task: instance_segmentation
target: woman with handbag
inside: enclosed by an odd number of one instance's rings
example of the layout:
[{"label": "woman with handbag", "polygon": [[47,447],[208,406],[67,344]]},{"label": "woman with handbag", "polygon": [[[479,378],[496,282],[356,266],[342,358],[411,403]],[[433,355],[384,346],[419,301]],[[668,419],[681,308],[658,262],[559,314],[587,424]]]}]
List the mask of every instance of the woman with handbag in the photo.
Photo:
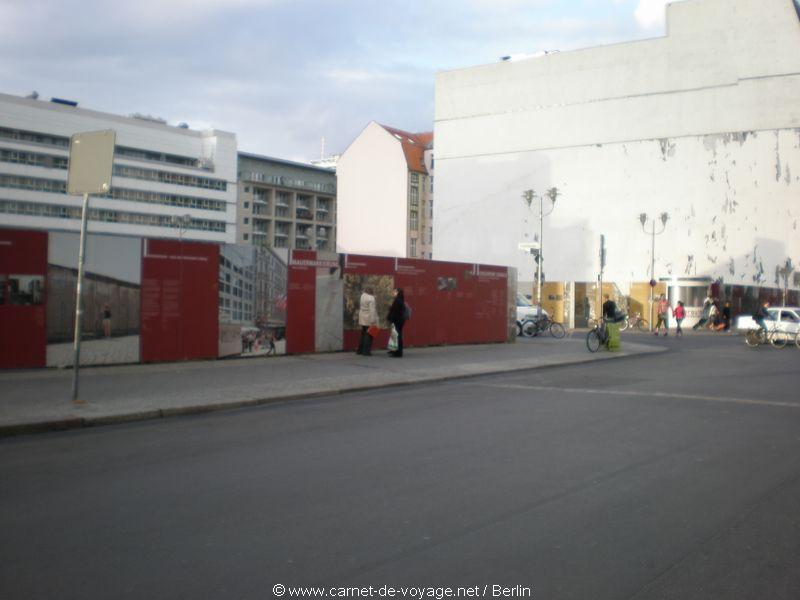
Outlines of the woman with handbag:
[{"label": "woman with handbag", "polygon": [[397,346],[395,350],[391,350],[387,353],[392,357],[398,358],[403,356],[403,337],[402,333],[404,324],[406,319],[406,310],[403,290],[399,288],[394,288],[393,293],[394,299],[387,316],[387,321],[391,323],[396,332]]},{"label": "woman with handbag", "polygon": [[366,356],[370,356],[371,352],[373,337],[369,331],[372,328],[377,328],[378,317],[376,303],[372,287],[367,286],[361,296],[359,304],[358,322],[361,328],[361,334],[357,354]]}]

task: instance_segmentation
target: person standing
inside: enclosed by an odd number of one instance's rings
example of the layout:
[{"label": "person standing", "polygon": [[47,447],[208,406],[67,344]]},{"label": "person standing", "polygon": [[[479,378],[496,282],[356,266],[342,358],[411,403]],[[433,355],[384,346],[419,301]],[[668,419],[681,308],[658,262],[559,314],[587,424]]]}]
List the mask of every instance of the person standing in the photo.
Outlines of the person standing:
[{"label": "person standing", "polygon": [[681,326],[686,314],[684,304],[682,301],[678,301],[677,306],[673,309],[672,314],[676,321],[676,336],[682,337],[683,334]]},{"label": "person standing", "polygon": [[360,298],[359,307],[358,322],[361,328],[361,334],[357,354],[367,356],[371,356],[371,351],[373,339],[368,331],[371,326],[377,325],[378,319],[376,303],[372,286],[367,286],[364,290]]},{"label": "person standing", "polygon": [[611,299],[607,293],[604,297],[605,301],[602,306],[602,312],[604,319],[608,322],[613,323],[617,321],[617,307],[615,302]]},{"label": "person standing", "polygon": [[661,294],[656,306],[657,308],[657,321],[654,335],[658,335],[662,322],[664,326],[664,336],[668,336],[668,317],[670,306],[664,294]]},{"label": "person standing", "polygon": [[404,294],[402,288],[394,288],[393,293],[394,299],[387,316],[387,321],[391,323],[397,332],[397,350],[387,352],[390,356],[398,358],[403,356],[403,329],[406,319],[406,307],[404,299]]},{"label": "person standing", "polygon": [[104,337],[107,338],[111,338],[111,319],[112,315],[109,304],[103,304],[103,320],[102,318]]}]

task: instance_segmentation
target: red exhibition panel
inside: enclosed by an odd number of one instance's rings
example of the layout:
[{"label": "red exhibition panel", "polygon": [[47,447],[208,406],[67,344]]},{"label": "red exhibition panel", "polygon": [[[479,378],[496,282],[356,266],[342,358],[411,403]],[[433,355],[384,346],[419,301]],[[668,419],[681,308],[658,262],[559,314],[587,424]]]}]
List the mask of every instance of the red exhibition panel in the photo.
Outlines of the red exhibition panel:
[{"label": "red exhibition panel", "polygon": [[291,250],[288,273],[288,298],[286,324],[286,350],[288,354],[306,353],[315,352],[316,276],[316,268],[313,264],[317,257],[315,251],[297,250]]},{"label": "red exhibition panel", "polygon": [[174,361],[196,359],[216,358],[218,353],[219,246],[217,244],[146,239],[143,245],[141,295],[141,362]]},{"label": "red exhibition panel", "polygon": [[30,368],[46,366],[45,292],[48,254],[48,236],[47,232],[0,229],[0,368]]},{"label": "red exhibition panel", "polygon": [[[344,276],[362,276],[395,277],[395,264],[398,259],[387,257],[382,257],[363,255],[345,254]],[[359,346],[360,330],[355,330],[345,326],[343,338],[343,349],[347,351],[354,350]],[[389,334],[388,330],[382,329],[374,341],[374,348],[385,348],[388,342]],[[382,320],[387,315],[378,315]],[[392,285],[397,286],[396,281]]]}]

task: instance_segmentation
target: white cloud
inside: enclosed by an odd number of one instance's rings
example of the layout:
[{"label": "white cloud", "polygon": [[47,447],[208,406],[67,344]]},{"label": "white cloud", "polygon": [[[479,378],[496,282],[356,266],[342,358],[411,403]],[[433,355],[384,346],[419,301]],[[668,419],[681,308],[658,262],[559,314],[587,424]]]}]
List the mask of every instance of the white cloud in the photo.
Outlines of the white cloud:
[{"label": "white cloud", "polygon": [[671,0],[639,0],[637,7],[634,14],[637,24],[644,29],[652,29],[662,27],[665,21],[665,7]]}]

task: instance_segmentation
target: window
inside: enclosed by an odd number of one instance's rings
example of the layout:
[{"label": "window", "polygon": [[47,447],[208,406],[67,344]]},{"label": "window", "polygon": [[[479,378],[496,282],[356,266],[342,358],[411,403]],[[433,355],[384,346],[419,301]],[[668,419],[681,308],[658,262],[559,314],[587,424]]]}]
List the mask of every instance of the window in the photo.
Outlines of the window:
[{"label": "window", "polygon": [[245,193],[250,193],[250,187],[247,186],[246,185],[244,189]]},{"label": "window", "polygon": [[432,244],[432,227],[429,227],[428,230],[428,244]]},{"label": "window", "polygon": [[249,219],[250,218],[246,217],[243,220],[243,221],[245,225],[249,224]]},{"label": "window", "polygon": [[419,227],[418,211],[412,210],[411,212],[410,210],[409,226],[412,231],[418,231]]},{"label": "window", "polygon": [[249,234],[248,233],[245,233],[243,234],[243,238],[246,242],[249,238]]},{"label": "window", "polygon": [[[192,218],[187,227],[171,219],[171,215],[143,214],[103,209],[90,209],[88,219],[94,221],[120,223],[137,225],[173,228],[183,227],[183,229],[222,232],[226,230],[226,222]],[[26,202],[22,201],[0,200],[0,213],[39,216],[52,218],[81,219],[81,207]]]},{"label": "window", "polygon": [[429,218],[432,219],[433,217],[433,199],[430,199],[429,202]]},{"label": "window", "polygon": [[411,186],[409,194],[410,202],[411,206],[419,206],[419,188],[415,186]]},{"label": "window", "polygon": [[434,178],[432,175],[429,179],[430,185],[430,193],[433,193],[434,189]]},{"label": "window", "polygon": [[243,204],[243,208],[245,209],[249,209],[249,202],[244,202]]},{"label": "window", "polygon": [[410,243],[410,257],[415,258],[417,255],[417,239],[415,238],[411,238]]},{"label": "window", "polygon": [[416,172],[411,172],[410,175],[410,181],[412,185],[418,185],[419,181],[419,174]]}]

